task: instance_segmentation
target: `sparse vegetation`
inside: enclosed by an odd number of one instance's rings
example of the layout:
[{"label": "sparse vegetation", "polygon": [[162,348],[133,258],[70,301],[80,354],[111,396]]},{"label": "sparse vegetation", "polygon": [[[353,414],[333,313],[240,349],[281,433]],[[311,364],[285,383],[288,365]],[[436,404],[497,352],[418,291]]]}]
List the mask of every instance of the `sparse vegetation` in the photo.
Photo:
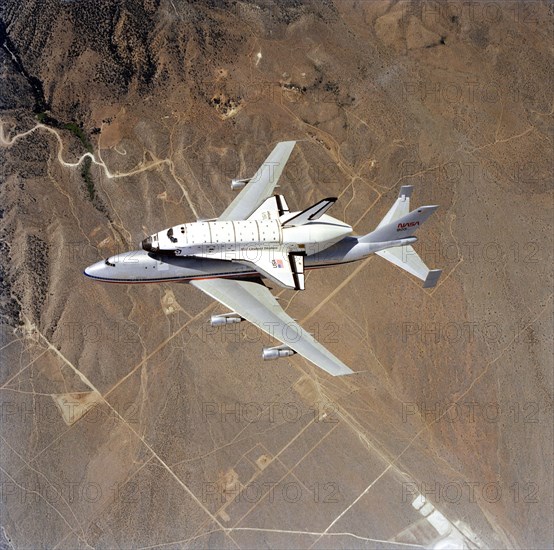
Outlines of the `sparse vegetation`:
[{"label": "sparse vegetation", "polygon": [[90,169],[92,163],[91,158],[87,156],[84,160],[81,169],[81,175],[86,184],[89,195],[90,200],[93,201],[95,197],[95,189],[91,174]]},{"label": "sparse vegetation", "polygon": [[[59,129],[64,129],[69,131],[78,138],[88,153],[93,153],[93,149],[92,145],[88,139],[85,132],[81,126],[77,122],[63,123],[51,116],[45,110],[36,114],[36,118],[40,123]],[[90,170],[92,163],[91,158],[87,156],[84,160],[81,169],[81,175],[86,185],[90,200],[93,201],[96,197],[94,184]]]},{"label": "sparse vegetation", "polygon": [[84,146],[88,152],[92,153],[93,149],[91,144],[88,140],[82,128],[76,123],[72,122],[73,123],[68,123],[63,125],[62,127],[72,132],[81,142]]}]

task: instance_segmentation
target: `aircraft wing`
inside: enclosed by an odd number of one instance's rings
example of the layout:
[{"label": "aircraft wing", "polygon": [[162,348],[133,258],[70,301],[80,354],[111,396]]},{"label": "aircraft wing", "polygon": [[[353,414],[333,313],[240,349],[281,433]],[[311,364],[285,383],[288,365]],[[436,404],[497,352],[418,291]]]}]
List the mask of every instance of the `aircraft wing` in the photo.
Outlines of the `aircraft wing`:
[{"label": "aircraft wing", "polygon": [[333,376],[352,374],[353,371],[321,345],[311,334],[306,331],[283,310],[267,287],[255,281],[223,279],[194,280],[190,283],[221,303],[234,312],[267,333]]},{"label": "aircraft wing", "polygon": [[246,186],[224,211],[218,219],[222,221],[245,220],[258,209],[263,202],[272,195],[274,189],[291,154],[296,142],[295,141],[279,142]]}]

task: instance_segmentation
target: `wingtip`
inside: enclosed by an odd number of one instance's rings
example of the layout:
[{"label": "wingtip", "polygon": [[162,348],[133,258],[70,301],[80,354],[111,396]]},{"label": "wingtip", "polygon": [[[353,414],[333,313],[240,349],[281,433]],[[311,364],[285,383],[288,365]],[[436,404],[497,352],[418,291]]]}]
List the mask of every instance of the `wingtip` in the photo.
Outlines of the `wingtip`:
[{"label": "wingtip", "polygon": [[442,273],[442,269],[437,269],[433,270],[430,270],[425,280],[424,281],[423,288],[432,288],[436,286],[440,277]]},{"label": "wingtip", "polygon": [[348,367],[346,365],[342,364],[339,372],[333,373],[333,376],[345,376],[355,374],[355,371],[353,371]]},{"label": "wingtip", "polygon": [[426,206],[422,206],[416,209],[419,212],[425,211],[429,211],[432,213],[436,211],[439,207],[439,205],[424,205]]},{"label": "wingtip", "polygon": [[402,185],[400,189],[399,194],[399,198],[403,196],[406,198],[410,198],[413,192],[414,186],[412,185]]}]

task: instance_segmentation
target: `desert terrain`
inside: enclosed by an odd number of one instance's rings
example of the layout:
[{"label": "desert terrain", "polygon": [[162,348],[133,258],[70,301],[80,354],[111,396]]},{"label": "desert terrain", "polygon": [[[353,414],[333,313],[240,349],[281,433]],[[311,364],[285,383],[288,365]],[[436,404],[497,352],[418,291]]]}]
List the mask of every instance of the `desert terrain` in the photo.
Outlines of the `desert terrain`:
[{"label": "desert terrain", "polygon": [[[553,195],[552,2],[279,1],[137,0],[104,1],[4,0],[0,7],[0,253],[1,548],[231,548],[551,548],[553,544]],[[419,281],[376,256],[357,263],[309,273],[302,293],[272,288],[286,310],[356,372],[350,377],[332,378],[299,356],[264,363],[260,349],[273,341],[246,323],[213,330],[208,318],[226,310],[189,285],[104,285],[83,277],[85,267],[117,252],[135,248],[148,234],[179,223],[217,217],[235,196],[229,180],[252,175],[278,141],[298,140],[278,190],[297,211],[329,195],[340,198],[330,213],[352,225],[356,234],[371,232],[393,203],[401,185],[415,185],[411,205],[437,204],[441,207],[419,232],[415,248],[430,267],[445,270],[436,288],[424,289]]]}]

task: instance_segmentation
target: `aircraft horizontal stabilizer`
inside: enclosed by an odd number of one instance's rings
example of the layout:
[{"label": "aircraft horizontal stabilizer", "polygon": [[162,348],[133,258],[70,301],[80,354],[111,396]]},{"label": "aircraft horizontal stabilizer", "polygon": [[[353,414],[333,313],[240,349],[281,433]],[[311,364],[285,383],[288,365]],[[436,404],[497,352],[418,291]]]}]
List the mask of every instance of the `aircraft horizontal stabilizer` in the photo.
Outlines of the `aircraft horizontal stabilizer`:
[{"label": "aircraft horizontal stabilizer", "polygon": [[418,278],[424,281],[423,287],[428,288],[435,287],[442,272],[440,269],[430,270],[422,260],[411,245],[396,247],[390,248],[376,252],[376,254]]},{"label": "aircraft horizontal stabilizer", "polygon": [[299,226],[318,219],[337,201],[337,197],[330,197],[322,200],[305,210],[284,221],[282,225],[284,227],[288,227]]},{"label": "aircraft horizontal stabilizer", "polygon": [[434,270],[429,270],[429,271],[423,285],[424,288],[428,288],[435,287],[442,273],[442,269],[436,269]]}]

